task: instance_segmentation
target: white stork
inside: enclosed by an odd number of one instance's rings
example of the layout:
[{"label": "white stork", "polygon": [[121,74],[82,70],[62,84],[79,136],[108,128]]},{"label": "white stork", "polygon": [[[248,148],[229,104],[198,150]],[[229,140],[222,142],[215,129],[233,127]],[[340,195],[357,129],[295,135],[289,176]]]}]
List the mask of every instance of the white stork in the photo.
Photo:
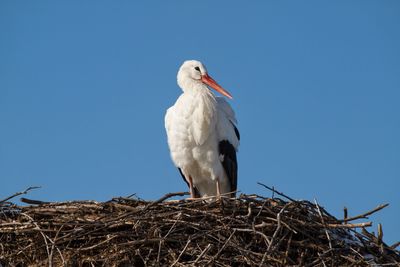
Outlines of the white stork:
[{"label": "white stork", "polygon": [[208,86],[225,96],[232,99],[231,95],[209,76],[205,67],[201,62],[194,60],[188,60],[183,63],[178,72],[177,81],[183,92],[172,107],[167,110],[165,118],[165,124],[171,158],[189,187],[191,198],[211,196],[219,196],[231,192],[233,198],[237,187],[237,164],[236,153],[239,145],[240,135],[235,123],[237,123],[233,109],[224,98],[216,96],[209,90]]}]

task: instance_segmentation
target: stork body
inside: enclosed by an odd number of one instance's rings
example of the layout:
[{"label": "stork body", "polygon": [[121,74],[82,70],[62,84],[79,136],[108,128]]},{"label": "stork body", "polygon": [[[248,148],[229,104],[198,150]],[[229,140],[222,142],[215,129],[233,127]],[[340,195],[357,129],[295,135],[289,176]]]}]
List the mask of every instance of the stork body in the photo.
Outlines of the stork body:
[{"label": "stork body", "polygon": [[207,86],[212,87],[231,99],[230,94],[221,87],[207,74],[207,70],[200,62],[192,60],[184,62],[178,73],[178,83],[184,92],[177,100],[174,106],[168,109],[165,118],[165,124],[171,156],[174,163],[189,187],[192,198],[206,196],[219,196],[226,193],[236,191],[237,185],[237,167],[236,152],[239,145],[239,133],[236,127],[236,120],[234,112],[231,107],[225,99],[214,95]]}]

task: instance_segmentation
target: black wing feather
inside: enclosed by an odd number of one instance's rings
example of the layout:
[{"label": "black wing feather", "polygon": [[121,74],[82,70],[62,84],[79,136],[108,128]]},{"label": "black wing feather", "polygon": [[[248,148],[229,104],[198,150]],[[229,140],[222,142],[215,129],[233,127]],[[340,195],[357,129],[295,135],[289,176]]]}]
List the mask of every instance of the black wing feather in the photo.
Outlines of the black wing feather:
[{"label": "black wing feather", "polygon": [[240,135],[239,131],[235,125],[232,121],[230,121],[232,125],[234,128],[235,134],[239,141],[240,141]]},{"label": "black wing feather", "polygon": [[[236,191],[237,189],[237,174],[238,168],[236,155],[236,151],[234,147],[229,141],[225,140],[219,142],[219,153],[224,156],[223,157],[222,164],[224,168],[231,185],[231,191]],[[236,193],[232,193],[232,197],[235,197]],[[236,126],[235,128],[235,133],[237,131]]]}]

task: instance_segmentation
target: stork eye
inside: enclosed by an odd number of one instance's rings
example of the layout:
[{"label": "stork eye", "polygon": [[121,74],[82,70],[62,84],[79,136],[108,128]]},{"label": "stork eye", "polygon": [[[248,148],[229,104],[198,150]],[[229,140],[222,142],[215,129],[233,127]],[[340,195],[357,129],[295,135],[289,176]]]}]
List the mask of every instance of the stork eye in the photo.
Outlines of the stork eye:
[{"label": "stork eye", "polygon": [[195,70],[196,70],[200,72],[200,68],[197,66],[196,65]]}]

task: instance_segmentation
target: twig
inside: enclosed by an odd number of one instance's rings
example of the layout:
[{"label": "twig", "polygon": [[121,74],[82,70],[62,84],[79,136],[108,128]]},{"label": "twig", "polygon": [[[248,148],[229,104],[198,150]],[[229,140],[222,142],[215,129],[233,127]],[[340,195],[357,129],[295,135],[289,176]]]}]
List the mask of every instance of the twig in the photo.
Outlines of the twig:
[{"label": "twig", "polygon": [[266,188],[279,195],[286,198],[287,199],[293,202],[296,202],[296,200],[293,200],[295,199],[289,197],[283,193],[276,190],[275,189],[268,186],[262,183],[258,182],[256,183]]},{"label": "twig", "polygon": [[400,246],[400,242],[397,242],[393,244],[389,247],[394,250],[395,249],[399,246]]},{"label": "twig", "polygon": [[[326,224],[323,216],[322,215],[319,205],[320,204],[318,204],[316,199],[314,199],[315,204],[316,206],[321,219],[322,224],[324,225],[324,229],[328,240],[329,242],[329,246],[331,250],[332,248],[332,244],[330,236],[326,227]],[[324,264],[325,266],[325,263]]]},{"label": "twig", "polygon": [[327,224],[326,226],[330,228],[361,228],[368,227],[372,226],[372,222],[365,222],[363,223],[346,224]]},{"label": "twig", "polygon": [[171,232],[175,227],[176,225],[180,220],[182,213],[179,213],[176,220],[175,221],[171,227],[168,231],[163,238],[165,239]]},{"label": "twig", "polygon": [[383,240],[383,232],[382,225],[380,222],[378,225],[378,233],[377,237],[378,239],[378,243],[379,245],[382,244]]},{"label": "twig", "polygon": [[169,193],[165,195],[159,199],[155,201],[150,203],[146,208],[148,208],[160,203],[169,198],[176,196],[182,196],[189,195],[189,193],[187,192],[177,192],[175,193]]},{"label": "twig", "polygon": [[108,238],[104,240],[99,243],[97,243],[91,246],[87,247],[79,248],[78,251],[84,251],[91,250],[104,244],[107,243],[113,239],[117,237],[118,236],[112,235],[114,236],[106,237]]},{"label": "twig", "polygon": [[209,250],[211,246],[210,242],[207,246],[200,254],[196,259],[194,263],[195,266],[199,260],[203,257],[206,252],[208,252],[208,250]]},{"label": "twig", "polygon": [[[50,240],[50,241],[52,244],[49,257],[49,266],[52,266],[53,264],[53,256],[54,248],[55,248],[59,251],[57,247],[55,246],[58,236],[62,229],[64,225],[62,225],[58,230],[55,235],[54,240]],[[63,258],[63,257],[61,253],[60,253],[62,260]]]},{"label": "twig", "polygon": [[52,203],[50,202],[42,201],[38,200],[34,200],[25,198],[21,197],[23,198],[20,198],[20,201],[28,204],[39,205]]},{"label": "twig", "polygon": [[51,240],[48,236],[44,234],[43,230],[42,230],[37,222],[30,216],[24,213],[22,213],[20,214],[26,217],[35,225],[35,229],[39,231],[43,238],[45,243],[45,247],[47,252],[49,264],[49,267],[53,266],[52,265],[52,262],[50,256],[49,246],[47,240],[47,239],[51,241]]},{"label": "twig", "polygon": [[233,230],[241,232],[249,232],[258,234],[262,236],[267,243],[269,245],[271,242],[267,236],[263,233],[261,231],[257,231],[253,229],[245,229],[237,228],[233,228]]},{"label": "twig", "polygon": [[365,218],[363,219],[368,219],[367,215],[368,216],[388,206],[390,204],[389,203],[383,204],[382,204],[372,210],[362,214],[356,216],[341,220],[338,221],[342,222],[346,222],[351,221],[358,219]]},{"label": "twig", "polygon": [[164,241],[164,239],[161,239],[158,244],[158,250],[157,257],[157,261],[158,265],[160,263],[161,249],[162,245]]},{"label": "twig", "polygon": [[286,204],[278,213],[276,217],[277,217],[277,226],[269,243],[267,248],[267,252],[269,252],[271,249],[275,239],[277,235],[280,230],[281,226],[281,215],[284,211],[287,206]]},{"label": "twig", "polygon": [[177,263],[178,263],[181,257],[186,250],[191,241],[190,237],[187,241],[186,245],[185,246],[181,252],[178,257],[175,261],[171,266],[172,267]]},{"label": "twig", "polygon": [[0,204],[1,204],[17,196],[21,195],[26,194],[31,190],[41,188],[40,186],[30,186],[32,187],[28,187],[25,191],[18,192],[2,200],[0,200]]},{"label": "twig", "polygon": [[223,245],[219,250],[216,255],[213,256],[214,259],[219,257],[220,254],[225,248],[233,236],[235,235],[236,231],[235,229],[230,235],[226,241],[225,241]]},{"label": "twig", "polygon": [[326,266],[325,262],[321,256],[321,255],[319,252],[318,254],[322,263],[324,267],[326,267]]}]

